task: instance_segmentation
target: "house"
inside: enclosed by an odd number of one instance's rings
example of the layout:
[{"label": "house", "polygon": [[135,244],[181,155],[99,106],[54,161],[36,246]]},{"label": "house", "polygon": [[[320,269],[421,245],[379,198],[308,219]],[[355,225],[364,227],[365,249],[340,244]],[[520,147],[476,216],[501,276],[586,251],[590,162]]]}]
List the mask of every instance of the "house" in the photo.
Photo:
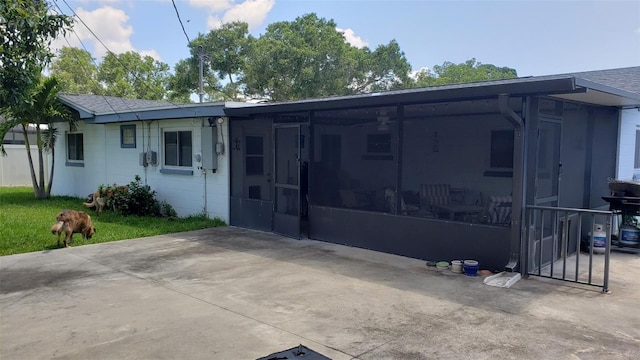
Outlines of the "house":
[{"label": "house", "polygon": [[608,195],[608,179],[640,177],[640,66],[572,74],[532,77],[267,104],[223,103],[182,105],[81,95],[61,95],[61,100],[78,112],[82,121],[76,132],[66,134],[56,153],[67,154],[66,162],[57,162],[54,194],[84,196],[101,184],[127,183],[137,174],[182,215],[201,213],[222,218],[232,225],[273,232],[296,238],[304,237],[430,260],[472,258],[488,269],[517,268],[522,256],[523,218],[527,205],[592,209],[608,207],[602,196]]},{"label": "house", "polygon": [[56,161],[55,175],[51,193],[84,197],[95,192],[100,184],[129,184],[137,175],[157,193],[159,199],[169,202],[180,216],[204,213],[228,221],[229,186],[228,159],[223,148],[219,147],[219,157],[212,151],[203,151],[202,142],[211,146],[219,139],[221,145],[227,136],[227,127],[217,123],[209,123],[209,119],[224,119],[224,103],[178,105],[167,102],[119,98],[94,95],[61,94],[58,99],[78,113],[79,119],[76,130],[72,132],[62,126],[58,130],[65,135],[58,141],[56,154],[66,154],[65,161]]}]

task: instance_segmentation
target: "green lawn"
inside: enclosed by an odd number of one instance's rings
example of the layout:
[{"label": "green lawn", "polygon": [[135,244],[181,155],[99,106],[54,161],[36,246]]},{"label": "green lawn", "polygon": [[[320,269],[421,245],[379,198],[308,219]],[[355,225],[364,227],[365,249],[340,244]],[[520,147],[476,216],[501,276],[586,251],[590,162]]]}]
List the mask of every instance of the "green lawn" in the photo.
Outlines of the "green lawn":
[{"label": "green lawn", "polygon": [[56,221],[56,214],[64,209],[84,210],[90,215],[97,231],[91,240],[84,240],[80,234],[74,234],[72,246],[99,243],[207,228],[211,227],[224,226],[224,222],[218,219],[209,219],[203,216],[195,216],[177,219],[149,217],[125,216],[106,210],[98,217],[92,209],[85,208],[82,203],[87,200],[79,198],[57,196],[43,200],[35,200],[32,187],[0,187],[0,255],[5,255],[45,250],[57,248],[57,237],[50,232],[50,228]]}]

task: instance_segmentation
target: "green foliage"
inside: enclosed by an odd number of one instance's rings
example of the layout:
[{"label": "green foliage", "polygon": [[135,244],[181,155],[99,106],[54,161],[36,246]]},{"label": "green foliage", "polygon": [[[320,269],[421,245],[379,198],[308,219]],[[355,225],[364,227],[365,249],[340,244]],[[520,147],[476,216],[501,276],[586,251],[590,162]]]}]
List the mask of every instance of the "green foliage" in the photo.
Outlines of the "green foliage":
[{"label": "green foliage", "polygon": [[[194,58],[181,60],[175,65],[174,74],[169,77],[167,81],[167,92],[169,100],[185,103],[189,103],[191,94],[198,92],[198,60]],[[209,93],[211,92],[210,87],[208,86],[204,89]]]},{"label": "green foliage", "polygon": [[366,48],[359,49],[345,42],[344,35],[336,30],[335,21],[318,18],[315,14],[308,14],[291,21],[277,22],[269,25],[265,34],[256,39],[249,35],[247,23],[238,22],[229,23],[204,35],[200,35],[190,43],[191,58],[179,62],[169,82],[170,97],[182,98],[198,91],[198,50],[201,45],[207,57],[203,71],[204,89],[210,100],[238,100],[242,92],[245,97],[267,97],[275,101],[292,100],[306,98],[349,94],[393,89],[401,87],[411,87],[412,82],[408,75],[411,68],[398,43],[392,40],[388,45],[379,45],[374,52]]},{"label": "green foliage", "polygon": [[120,54],[110,53],[104,56],[101,63],[96,66],[92,57],[87,51],[75,48],[65,47],[58,52],[57,56],[52,62],[50,69],[52,73],[61,79],[63,91],[72,93],[104,95],[128,98],[133,98],[153,100],[161,100],[168,97],[167,87],[170,76],[168,64],[154,60],[151,56],[142,56],[135,52],[128,52]]},{"label": "green foliage", "polygon": [[160,208],[158,202],[155,198],[156,192],[152,190],[149,185],[142,185],[140,177],[136,175],[135,181],[130,182],[127,192],[122,192],[123,198],[117,200],[118,202],[118,208],[121,213],[125,215],[152,216],[156,216],[160,215]]},{"label": "green foliage", "polygon": [[161,215],[165,217],[175,218],[177,217],[177,213],[173,207],[168,202],[164,201],[160,201],[159,203]]},{"label": "green foliage", "polygon": [[63,47],[58,52],[52,62],[49,71],[59,79],[61,86],[61,92],[80,94],[102,94],[103,90],[97,80],[97,76],[98,68],[94,61],[95,60],[87,50],[71,47]]},{"label": "green foliage", "polygon": [[98,186],[98,191],[101,198],[106,199],[105,208],[102,210],[110,210],[114,209],[124,215],[149,216],[154,216],[177,217],[177,213],[170,204],[165,201],[158,201],[156,198],[156,192],[147,185],[142,184],[140,176],[136,175],[133,181],[126,186],[118,186],[117,184],[109,185],[102,184]]},{"label": "green foliage", "polygon": [[212,84],[220,91],[225,100],[239,100],[239,86],[234,80],[234,78],[242,78],[245,67],[247,55],[254,38],[248,35],[248,27],[247,23],[240,22],[224,23],[219,29],[212,30],[208,34],[199,36],[189,44],[191,51],[193,57],[197,59],[199,46],[202,46],[204,54],[208,55],[205,63],[212,72],[216,75],[218,79],[227,81],[227,86],[221,87],[216,83]]},{"label": "green foliage", "polygon": [[[41,198],[49,197],[53,179],[55,160],[55,142],[57,138],[56,122],[66,121],[70,123],[70,128],[74,129],[77,119],[73,113],[57,99],[59,90],[58,83],[55,77],[45,78],[30,94],[30,105],[15,106],[5,111],[6,119],[0,125],[0,139],[4,137],[11,128],[20,125],[24,131],[25,146],[28,150],[31,146],[25,130],[29,124],[35,125],[39,165],[37,177],[35,170],[31,153],[27,150],[27,156],[30,167],[32,182],[36,197]],[[48,183],[45,183],[44,168],[44,152],[50,152],[52,156],[51,169]],[[6,155],[3,145],[0,142],[0,153]],[[40,126],[46,124],[46,131]]]},{"label": "green foliage", "polygon": [[275,101],[291,100],[314,97],[349,94],[352,79],[357,78],[360,70],[358,66],[360,51],[346,43],[342,34],[336,30],[336,25],[333,21],[318,17],[314,14],[308,14],[290,22],[285,21],[273,23],[268,26],[265,34],[256,40],[249,57],[245,71],[245,80],[248,91],[259,96],[265,96]]},{"label": "green foliage", "polygon": [[361,50],[364,53],[363,60],[359,62],[360,66],[358,77],[353,83],[354,92],[358,93],[376,91],[380,91],[411,87],[412,81],[409,77],[409,73],[411,69],[410,65],[399,45],[394,39],[387,45],[380,45],[371,53],[367,47]]},{"label": "green foliage", "polygon": [[33,100],[31,96],[34,90],[39,85],[42,70],[49,62],[53,55],[49,48],[51,42],[58,34],[63,33],[73,25],[69,16],[55,14],[49,7],[47,1],[41,0],[3,0],[0,8],[0,113],[11,111],[31,105]]},{"label": "green foliage", "polygon": [[517,73],[515,69],[504,67],[498,67],[494,65],[477,62],[475,57],[463,63],[455,64],[447,61],[440,65],[435,65],[432,71],[421,72],[416,79],[416,86],[421,87],[474,82],[492,80],[508,79],[517,77]]},{"label": "green foliage", "polygon": [[184,218],[125,216],[117,212],[106,211],[97,216],[82,205],[84,199],[62,196],[53,196],[44,200],[35,200],[33,194],[33,189],[26,187],[1,187],[0,193],[0,256],[36,251],[40,251],[57,248],[55,236],[51,234],[50,229],[58,212],[64,209],[71,209],[88,212],[97,231],[96,235],[89,240],[84,240],[76,233],[72,246],[107,242],[215,227],[226,226],[222,220],[198,216],[192,216]]},{"label": "green foliage", "polygon": [[167,94],[165,87],[167,83],[169,75],[169,65],[155,60],[149,56],[142,57],[137,53],[132,51],[120,54],[107,53],[98,67],[97,81],[104,84],[104,95],[128,98],[135,98],[153,100],[160,100],[165,98]]}]

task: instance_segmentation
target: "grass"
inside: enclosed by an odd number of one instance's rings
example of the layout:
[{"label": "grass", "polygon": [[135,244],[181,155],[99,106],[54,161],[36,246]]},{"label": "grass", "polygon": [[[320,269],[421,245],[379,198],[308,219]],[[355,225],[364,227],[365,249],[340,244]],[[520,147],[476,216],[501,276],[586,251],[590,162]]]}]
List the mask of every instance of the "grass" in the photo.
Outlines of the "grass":
[{"label": "grass", "polygon": [[89,240],[84,240],[80,234],[74,234],[72,246],[76,246],[187,231],[212,227],[225,226],[224,221],[217,219],[210,219],[202,215],[179,218],[166,218],[126,216],[110,211],[105,210],[100,216],[96,216],[93,210],[85,208],[82,204],[86,199],[63,196],[54,196],[49,199],[37,200],[34,196],[33,189],[29,187],[0,187],[0,255],[6,255],[53,249],[57,248],[57,237],[51,233],[50,228],[55,222],[55,218],[58,212],[64,209],[84,210],[91,215],[93,223],[97,230],[96,234]]}]

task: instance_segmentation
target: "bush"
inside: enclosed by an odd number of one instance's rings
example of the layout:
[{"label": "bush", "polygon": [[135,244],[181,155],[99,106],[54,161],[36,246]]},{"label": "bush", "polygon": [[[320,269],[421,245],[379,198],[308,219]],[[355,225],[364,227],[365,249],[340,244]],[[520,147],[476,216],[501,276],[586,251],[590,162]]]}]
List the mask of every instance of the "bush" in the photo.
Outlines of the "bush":
[{"label": "bush", "polygon": [[100,196],[107,198],[106,208],[116,210],[125,215],[150,216],[159,216],[176,217],[177,214],[171,205],[164,201],[160,202],[155,198],[156,192],[147,185],[142,185],[140,176],[136,175],[133,181],[126,186],[118,186],[115,184],[108,186],[103,184],[99,186]]}]

